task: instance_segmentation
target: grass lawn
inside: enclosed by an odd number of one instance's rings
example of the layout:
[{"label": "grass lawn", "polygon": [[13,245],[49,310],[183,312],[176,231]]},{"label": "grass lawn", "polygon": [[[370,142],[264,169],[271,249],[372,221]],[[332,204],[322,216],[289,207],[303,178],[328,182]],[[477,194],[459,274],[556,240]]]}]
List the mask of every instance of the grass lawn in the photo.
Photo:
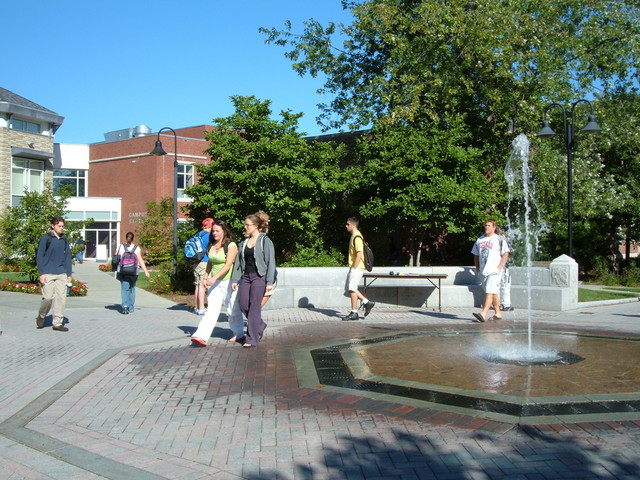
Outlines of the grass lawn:
[{"label": "grass lawn", "polygon": [[[617,299],[628,298],[636,298],[640,296],[640,290],[635,290],[636,294],[624,291],[616,292],[608,291],[596,290],[584,288],[579,288],[578,293],[578,302],[584,302],[597,301]],[[625,288],[620,290],[626,290]]]},{"label": "grass lawn", "polygon": [[28,283],[29,279],[27,275],[22,272],[0,272],[0,282],[7,280],[11,282],[22,283]]}]

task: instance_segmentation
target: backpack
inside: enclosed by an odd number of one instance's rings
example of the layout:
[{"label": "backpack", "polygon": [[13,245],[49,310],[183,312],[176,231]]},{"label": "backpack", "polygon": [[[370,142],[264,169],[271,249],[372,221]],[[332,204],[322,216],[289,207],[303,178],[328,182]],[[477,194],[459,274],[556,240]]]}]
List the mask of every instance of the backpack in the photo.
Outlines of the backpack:
[{"label": "backpack", "polygon": [[120,273],[127,275],[133,275],[137,274],[138,268],[138,258],[135,252],[138,246],[135,246],[131,251],[127,250],[126,246],[123,244],[122,246],[124,251],[120,256]]},{"label": "backpack", "polygon": [[361,235],[359,235],[354,238],[354,244],[356,238],[360,237],[363,241],[364,249],[363,247],[364,253],[364,257],[365,269],[370,272],[371,272],[374,264],[374,255],[372,251]]},{"label": "backpack", "polygon": [[184,249],[185,258],[189,261],[193,263],[197,263],[201,262],[205,255],[205,251],[202,242],[202,238],[198,233],[187,240],[185,244]]}]

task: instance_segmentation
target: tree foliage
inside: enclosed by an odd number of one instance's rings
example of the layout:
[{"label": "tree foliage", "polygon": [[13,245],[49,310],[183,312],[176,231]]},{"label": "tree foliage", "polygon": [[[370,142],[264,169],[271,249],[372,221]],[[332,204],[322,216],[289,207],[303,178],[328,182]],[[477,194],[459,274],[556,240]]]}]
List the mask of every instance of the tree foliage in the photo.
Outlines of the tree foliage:
[{"label": "tree foliage", "polygon": [[[497,189],[502,181],[502,169],[510,153],[513,134],[537,132],[544,107],[552,101],[567,102],[587,97],[599,104],[633,93],[638,84],[640,19],[638,3],[630,0],[566,0],[560,3],[543,0],[494,1],[490,0],[345,0],[342,5],[354,15],[350,25],[322,24],[310,18],[299,33],[288,21],[283,29],[263,28],[267,43],[283,46],[294,70],[301,75],[321,76],[326,80],[320,92],[330,97],[317,121],[325,128],[355,128],[372,125],[375,131],[405,131],[403,139],[396,141],[398,156],[388,164],[388,175],[395,176],[394,167],[417,182],[402,190],[405,206],[391,206],[401,190],[395,180],[386,188],[382,181],[372,180],[376,188],[363,203],[363,211],[373,220],[384,222],[382,215],[394,211],[400,228],[407,231],[415,227],[452,234],[466,228],[465,237],[484,219],[473,220],[454,205],[447,209],[446,196],[463,201],[459,192],[482,186],[481,175],[492,185],[475,199],[475,216],[506,210]],[[601,217],[617,210],[618,200],[629,186],[601,161],[596,139],[581,140],[575,153],[574,212],[577,218],[576,241],[586,242]],[[530,148],[547,221],[552,232],[546,240],[550,254],[565,253],[566,215],[566,152],[562,143],[536,142]],[[378,141],[369,148],[370,162],[377,163],[386,153]],[[436,178],[442,189],[439,202],[432,203],[436,190],[431,182]],[[437,151],[446,146],[459,148],[455,156]],[[615,231],[622,219],[616,219],[607,228]],[[456,170],[462,166],[469,168],[465,178]],[[575,249],[581,256],[592,256],[587,250]],[[410,158],[415,147],[423,158]],[[436,209],[432,214],[419,213],[426,208]],[[422,132],[428,140],[417,141]],[[473,169],[478,180],[470,181]]]},{"label": "tree foliage", "polygon": [[591,0],[566,0],[560,3],[541,0],[494,1],[490,0],[363,0],[342,2],[344,7],[351,10],[355,21],[350,25],[322,25],[313,19],[307,20],[302,34],[294,34],[288,21],[284,30],[262,29],[270,43],[292,47],[286,54],[299,75],[326,76],[323,93],[331,94],[334,100],[324,105],[321,120],[326,127],[365,126],[377,121],[412,123],[442,120],[445,114],[465,113],[468,124],[475,125],[476,139],[486,144],[488,136],[504,134],[513,120],[523,129],[538,121],[541,105],[548,99],[579,98],[593,91],[595,85],[629,87],[637,78],[639,32],[638,4],[631,1]]},{"label": "tree foliage", "polygon": [[325,244],[325,236],[331,227],[324,223],[335,210],[343,190],[339,165],[345,150],[344,145],[306,142],[297,131],[298,118],[302,115],[286,111],[280,112],[280,120],[271,119],[270,102],[252,97],[232,96],[235,112],[228,117],[213,119],[216,126],[206,137],[210,144],[206,152],[212,159],[210,164],[198,167],[199,182],[185,191],[194,201],[186,208],[191,219],[210,216],[228,222],[237,234],[241,232],[245,216],[262,209],[271,216],[270,235],[274,242],[280,260],[289,260],[298,246],[319,247]]},{"label": "tree foliage", "polygon": [[160,202],[150,201],[146,204],[147,210],[142,222],[137,231],[139,239],[140,246],[146,250],[146,262],[150,265],[158,265],[164,262],[172,262],[173,238],[173,199],[170,197],[163,197]]},{"label": "tree foliage", "polygon": [[[38,276],[36,260],[36,252],[39,240],[43,234],[51,231],[51,218],[55,216],[66,217],[67,210],[68,191],[63,190],[59,196],[54,195],[52,185],[46,182],[42,193],[25,190],[19,206],[7,207],[0,218],[0,250],[3,257],[16,265],[34,281]],[[92,218],[84,221],[65,221],[65,232],[70,248],[80,236],[79,232],[87,225],[93,222]]]},{"label": "tree foliage", "polygon": [[421,264],[420,253],[422,249],[433,254],[426,262],[447,261],[452,252],[447,252],[446,241],[453,234],[465,234],[468,226],[476,227],[479,220],[494,212],[487,211],[487,205],[493,205],[503,198],[502,189],[481,170],[482,150],[468,146],[464,125],[452,118],[448,125],[448,136],[439,135],[439,128],[435,125],[421,129],[404,126],[382,126],[373,130],[370,136],[362,139],[358,144],[355,170],[360,172],[357,185],[355,194],[361,207],[360,212],[383,238],[388,237],[384,233],[401,232],[405,241],[409,243],[410,264]]}]

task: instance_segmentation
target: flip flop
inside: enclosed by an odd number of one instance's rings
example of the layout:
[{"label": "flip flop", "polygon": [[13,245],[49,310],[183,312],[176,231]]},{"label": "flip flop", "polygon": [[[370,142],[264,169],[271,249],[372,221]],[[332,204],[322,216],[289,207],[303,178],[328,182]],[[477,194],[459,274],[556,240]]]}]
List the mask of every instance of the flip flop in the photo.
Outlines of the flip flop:
[{"label": "flip flop", "polygon": [[473,315],[478,321],[483,323],[487,321],[486,320],[482,314],[478,313],[473,313]]},{"label": "flip flop", "polygon": [[502,320],[503,318],[503,317],[494,315],[491,319],[491,320],[495,321]]}]

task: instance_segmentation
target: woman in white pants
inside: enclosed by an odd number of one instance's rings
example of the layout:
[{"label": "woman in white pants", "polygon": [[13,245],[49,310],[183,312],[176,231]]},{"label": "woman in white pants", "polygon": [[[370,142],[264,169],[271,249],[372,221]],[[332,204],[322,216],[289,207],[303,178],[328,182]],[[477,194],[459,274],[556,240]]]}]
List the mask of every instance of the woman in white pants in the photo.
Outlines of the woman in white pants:
[{"label": "woman in white pants", "polygon": [[222,305],[226,306],[230,319],[233,314],[236,292],[231,289],[229,282],[238,250],[233,234],[226,223],[221,221],[215,221],[211,228],[210,240],[207,250],[209,259],[206,269],[204,285],[207,289],[208,308],[191,339],[193,345],[205,346],[215,327]]}]

